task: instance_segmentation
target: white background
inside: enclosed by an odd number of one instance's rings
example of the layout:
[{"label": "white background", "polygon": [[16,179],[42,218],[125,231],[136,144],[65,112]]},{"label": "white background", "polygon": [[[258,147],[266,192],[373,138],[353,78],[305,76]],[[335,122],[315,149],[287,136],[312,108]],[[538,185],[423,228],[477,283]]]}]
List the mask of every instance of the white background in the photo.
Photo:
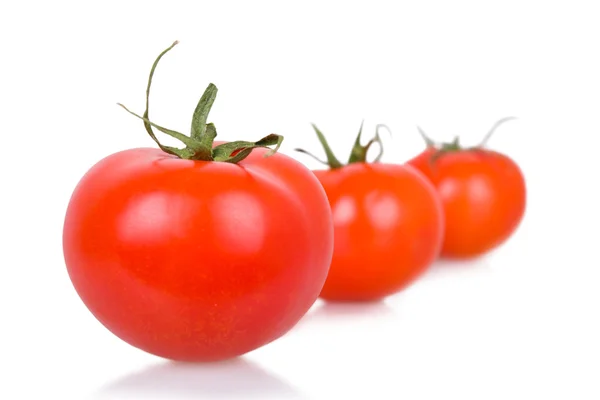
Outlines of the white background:
[{"label": "white background", "polygon": [[[333,2],[131,1],[67,2],[57,0],[4,2],[0,6],[0,92],[1,156],[0,399],[194,399],[213,398],[406,399],[600,399],[599,256],[598,139],[600,135],[600,14],[594,1],[496,1]],[[69,197],[78,180],[93,163],[113,152],[131,147],[154,146],[140,122],[115,105],[119,101],[142,113],[146,78],[155,56],[177,38],[181,43],[158,65],[150,115],[159,124],[187,132],[196,102],[209,81],[218,85],[219,94],[209,120],[216,123],[221,140],[256,139],[274,131],[286,137],[281,151],[314,168],[318,165],[292,150],[298,145],[322,155],[309,123],[314,122],[328,135],[338,155],[345,159],[363,117],[367,134],[380,122],[394,131],[386,140],[385,162],[403,162],[423,148],[415,126],[419,125],[438,140],[460,135],[466,144],[475,144],[496,120],[512,115],[519,118],[502,126],[488,145],[513,157],[523,168],[529,189],[527,214],[520,228],[507,244],[477,262],[435,266],[423,279],[380,305],[364,307],[322,306],[320,301],[291,333],[237,361],[209,366],[183,366],[167,362],[130,347],[102,327],[80,301],[70,283],[62,256],[62,222]]]}]

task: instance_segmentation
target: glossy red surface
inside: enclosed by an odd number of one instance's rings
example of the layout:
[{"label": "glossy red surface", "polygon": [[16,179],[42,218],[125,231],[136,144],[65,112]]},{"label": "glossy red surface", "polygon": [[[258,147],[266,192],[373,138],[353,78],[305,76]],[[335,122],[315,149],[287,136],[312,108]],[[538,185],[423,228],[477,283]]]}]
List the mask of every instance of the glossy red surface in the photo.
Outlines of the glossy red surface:
[{"label": "glossy red surface", "polygon": [[526,204],[526,188],[524,176],[518,165],[507,156],[490,150],[462,150],[445,153],[432,162],[431,158],[435,150],[429,149],[408,162],[424,173],[435,186],[443,203],[446,223],[442,256],[449,258],[468,258],[481,255],[497,247],[508,239],[519,225],[524,215]]},{"label": "glossy red surface", "polygon": [[269,343],[284,334],[299,320],[315,301],[325,280],[331,259],[333,236],[330,211],[324,191],[310,170],[281,153],[264,159],[265,150],[259,149],[238,165],[219,162],[201,162],[179,159],[155,149],[124,150],[97,163],[80,181],[69,204],[64,226],[64,253],[69,275],[80,297],[99,321],[115,334],[132,345],[156,355],[177,360],[204,361],[234,357]]},{"label": "glossy red surface", "polygon": [[330,300],[376,300],[392,294],[404,288],[421,275],[436,258],[440,250],[443,230],[442,208],[433,186],[417,170],[407,166],[378,163],[354,163],[338,169],[314,171],[326,190],[332,208],[335,231],[334,254],[330,271],[321,296]]}]

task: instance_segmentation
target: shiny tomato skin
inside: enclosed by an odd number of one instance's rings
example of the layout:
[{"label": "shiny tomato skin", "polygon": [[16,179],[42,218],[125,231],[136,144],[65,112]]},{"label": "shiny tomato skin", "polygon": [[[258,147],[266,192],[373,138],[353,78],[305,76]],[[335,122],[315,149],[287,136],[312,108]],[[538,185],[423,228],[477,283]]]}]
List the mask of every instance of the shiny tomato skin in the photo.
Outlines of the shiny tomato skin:
[{"label": "shiny tomato skin", "polygon": [[445,258],[471,258],[483,255],[505,242],[518,227],[524,215],[526,204],[526,188],[524,176],[518,165],[506,155],[488,149],[470,149],[451,151],[439,155],[432,161],[435,149],[429,148],[408,162],[427,176],[437,189],[443,204],[446,224],[441,256]]},{"label": "shiny tomato skin", "polygon": [[156,149],[141,148],[123,151],[107,157],[91,168],[78,184],[69,203],[64,225],[63,246],[68,273],[79,296],[98,320],[113,333],[133,346],[160,357],[183,361],[213,361],[235,357],[256,349],[278,338],[292,328],[317,299],[326,277],[332,255],[333,235],[331,212],[324,191],[312,172],[293,159],[279,153],[265,158],[265,149],[258,149],[239,164],[182,160]]},{"label": "shiny tomato skin", "polygon": [[320,294],[323,299],[331,301],[376,301],[400,291],[422,275],[437,257],[441,246],[443,227],[442,207],[434,188],[421,173],[409,166],[375,163],[353,163],[338,169],[314,171],[325,189],[333,212],[334,232],[334,254],[328,277]]}]

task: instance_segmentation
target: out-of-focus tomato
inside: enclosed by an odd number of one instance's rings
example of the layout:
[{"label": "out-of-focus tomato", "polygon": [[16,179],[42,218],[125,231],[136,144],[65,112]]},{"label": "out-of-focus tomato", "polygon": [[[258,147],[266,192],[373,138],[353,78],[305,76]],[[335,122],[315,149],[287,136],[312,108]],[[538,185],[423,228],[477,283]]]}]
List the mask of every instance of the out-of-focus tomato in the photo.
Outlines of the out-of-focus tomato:
[{"label": "out-of-focus tomato", "polygon": [[457,138],[453,143],[436,144],[421,132],[427,143],[427,149],[407,163],[422,171],[435,186],[443,203],[445,219],[445,233],[441,256],[448,258],[467,258],[479,256],[497,247],[508,239],[520,224],[526,208],[526,188],[524,176],[516,162],[504,154],[483,147],[499,125],[513,118],[505,118],[496,123],[479,146],[468,148],[461,147]]},{"label": "out-of-focus tomato", "polygon": [[348,162],[345,166],[334,156],[322,133],[314,127],[327,155],[329,169],[313,171],[325,189],[333,212],[334,232],[334,252],[330,270],[321,294],[324,300],[352,301],[378,300],[402,290],[425,272],[427,268],[437,257],[441,246],[443,227],[443,217],[442,208],[434,187],[420,172],[410,166],[381,163],[378,156],[372,164],[366,161],[367,152],[372,144],[381,142],[378,134],[364,146],[360,143],[362,126]]}]

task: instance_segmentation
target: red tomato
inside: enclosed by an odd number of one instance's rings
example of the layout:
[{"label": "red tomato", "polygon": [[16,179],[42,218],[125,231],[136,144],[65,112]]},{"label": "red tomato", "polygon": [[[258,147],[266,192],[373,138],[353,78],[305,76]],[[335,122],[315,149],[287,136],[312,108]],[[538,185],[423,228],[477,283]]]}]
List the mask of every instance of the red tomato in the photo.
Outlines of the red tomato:
[{"label": "red tomato", "polygon": [[420,172],[409,166],[366,162],[366,152],[373,141],[360,149],[355,148],[348,165],[342,165],[334,157],[319,131],[316,130],[328,154],[330,169],[313,171],[325,189],[333,212],[334,232],[334,254],[329,273],[321,294],[322,299],[337,301],[361,301],[378,300],[402,290],[424,273],[428,267],[438,256],[441,245],[443,230],[443,215],[441,205],[434,188]]},{"label": "red tomato", "polygon": [[[106,157],[89,170],[76,187],[69,204],[64,225],[63,246],[68,273],[79,296],[97,319],[107,328],[126,342],[149,353],[174,360],[207,361],[231,358],[248,352],[277,339],[293,327],[317,299],[326,278],[332,255],[333,233],[331,212],[323,189],[311,171],[290,157],[277,153],[264,157],[267,150],[260,148],[248,155],[248,142],[218,144],[209,155],[215,158],[224,157],[228,162],[185,159],[158,149],[144,148],[126,150]],[[242,152],[248,157],[236,163],[231,160]]]},{"label": "red tomato", "polygon": [[[437,189],[443,204],[445,217],[445,233],[441,256],[448,258],[468,258],[481,255],[497,247],[508,239],[519,225],[524,215],[526,204],[526,189],[524,176],[518,165],[506,155],[490,150],[484,149],[482,145],[475,148],[461,148],[457,141],[437,146],[430,141],[428,147],[420,154],[408,162],[427,176]],[[510,118],[497,122],[482,143],[485,144],[497,126]]]}]

